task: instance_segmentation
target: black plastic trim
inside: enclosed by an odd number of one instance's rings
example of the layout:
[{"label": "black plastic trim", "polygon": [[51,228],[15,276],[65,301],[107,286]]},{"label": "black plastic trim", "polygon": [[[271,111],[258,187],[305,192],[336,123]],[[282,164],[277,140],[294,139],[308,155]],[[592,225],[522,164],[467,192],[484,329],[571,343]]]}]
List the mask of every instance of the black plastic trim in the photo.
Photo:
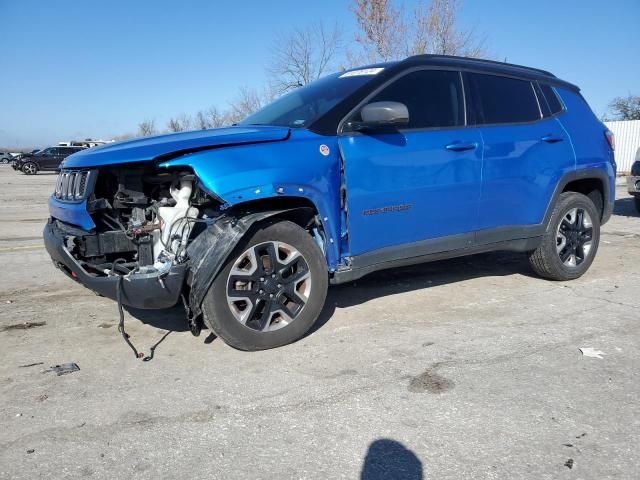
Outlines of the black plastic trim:
[{"label": "black plastic trim", "polygon": [[[131,307],[145,309],[160,309],[172,307],[176,304],[181,294],[187,269],[186,265],[174,265],[160,283],[157,274],[135,274],[125,279],[122,283],[122,303]],[[53,220],[45,226],[43,234],[45,246],[55,265],[69,277],[102,296],[116,300],[119,277],[115,275],[111,276],[96,276],[87,272],[65,247],[65,234]]]},{"label": "black plastic trim", "polygon": [[[387,251],[386,256],[381,252],[376,255],[378,262],[373,264],[365,264],[366,260],[355,256],[352,260],[352,267],[336,271],[330,281],[333,285],[353,281],[376,271],[448,259],[475,254],[501,250],[524,252],[533,250],[539,246],[542,236],[509,240],[482,245],[475,245],[464,248],[460,248],[428,253],[428,249],[421,255],[402,258],[396,258],[406,249],[407,245],[393,247],[392,251]],[[449,237],[444,237],[440,242],[445,242]]]}]

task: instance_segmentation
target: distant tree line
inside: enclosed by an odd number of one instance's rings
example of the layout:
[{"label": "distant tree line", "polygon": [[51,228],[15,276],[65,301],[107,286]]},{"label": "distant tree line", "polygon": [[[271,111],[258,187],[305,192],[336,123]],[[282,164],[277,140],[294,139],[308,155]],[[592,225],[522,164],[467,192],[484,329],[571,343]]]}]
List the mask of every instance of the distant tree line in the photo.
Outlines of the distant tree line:
[{"label": "distant tree line", "polygon": [[235,124],[279,96],[316,80],[329,73],[360,65],[403,58],[410,55],[426,53],[475,57],[488,56],[484,38],[472,29],[464,29],[459,24],[460,0],[423,0],[413,9],[406,8],[403,0],[352,0],[351,8],[359,28],[352,42],[347,42],[343,28],[338,24],[328,25],[321,22],[307,26],[294,28],[290,31],[277,35],[274,39],[267,69],[267,84],[263,90],[243,86],[228,104],[228,108],[210,107],[188,115],[184,113],[170,118],[165,125],[157,125],[154,119],[146,119],[140,122],[136,134],[122,135],[116,139],[149,136],[164,132],[177,132],[189,130],[214,128]]}]

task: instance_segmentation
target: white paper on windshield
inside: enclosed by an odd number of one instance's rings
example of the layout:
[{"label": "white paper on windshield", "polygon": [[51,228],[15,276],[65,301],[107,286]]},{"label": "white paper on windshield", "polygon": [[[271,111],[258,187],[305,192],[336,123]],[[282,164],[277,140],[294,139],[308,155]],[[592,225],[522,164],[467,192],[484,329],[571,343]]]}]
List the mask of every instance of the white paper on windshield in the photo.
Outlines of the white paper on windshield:
[{"label": "white paper on windshield", "polygon": [[385,69],[383,67],[379,67],[377,68],[371,68],[355,70],[347,72],[339,76],[341,77],[338,78],[344,78],[356,76],[369,75],[375,75],[379,73]]}]

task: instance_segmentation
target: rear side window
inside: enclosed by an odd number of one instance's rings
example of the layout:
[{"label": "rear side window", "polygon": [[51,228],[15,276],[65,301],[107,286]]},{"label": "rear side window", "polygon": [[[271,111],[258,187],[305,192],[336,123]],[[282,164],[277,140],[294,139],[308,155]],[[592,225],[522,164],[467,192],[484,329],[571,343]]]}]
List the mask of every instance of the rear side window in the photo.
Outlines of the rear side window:
[{"label": "rear side window", "polygon": [[368,102],[390,101],[401,102],[407,106],[409,113],[409,124],[407,128],[417,129],[422,128],[449,127],[464,125],[464,105],[461,81],[459,72],[453,71],[419,70],[408,74],[400,78],[385,88]]},{"label": "rear side window", "polygon": [[529,122],[542,118],[533,86],[530,81],[492,75],[470,73],[468,76],[475,109],[476,123],[481,124],[498,124]]},{"label": "rear side window", "polygon": [[546,84],[540,84],[540,88],[543,94],[552,115],[562,112],[563,108],[561,103],[557,95],[554,90],[550,85]]}]

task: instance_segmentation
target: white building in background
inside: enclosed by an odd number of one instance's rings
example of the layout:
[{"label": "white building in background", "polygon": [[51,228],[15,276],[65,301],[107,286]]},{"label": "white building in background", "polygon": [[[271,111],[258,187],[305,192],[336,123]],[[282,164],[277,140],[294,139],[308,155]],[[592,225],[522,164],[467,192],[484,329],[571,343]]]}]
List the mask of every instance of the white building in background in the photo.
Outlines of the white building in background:
[{"label": "white building in background", "polygon": [[92,147],[115,142],[114,140],[99,140],[87,139],[80,141],[64,141],[58,142],[58,146],[77,146]]},{"label": "white building in background", "polygon": [[609,121],[604,124],[615,134],[615,147],[616,145],[615,155],[618,171],[620,173],[629,173],[632,165],[635,160],[638,149],[640,149],[640,120],[633,120],[629,121]]}]

